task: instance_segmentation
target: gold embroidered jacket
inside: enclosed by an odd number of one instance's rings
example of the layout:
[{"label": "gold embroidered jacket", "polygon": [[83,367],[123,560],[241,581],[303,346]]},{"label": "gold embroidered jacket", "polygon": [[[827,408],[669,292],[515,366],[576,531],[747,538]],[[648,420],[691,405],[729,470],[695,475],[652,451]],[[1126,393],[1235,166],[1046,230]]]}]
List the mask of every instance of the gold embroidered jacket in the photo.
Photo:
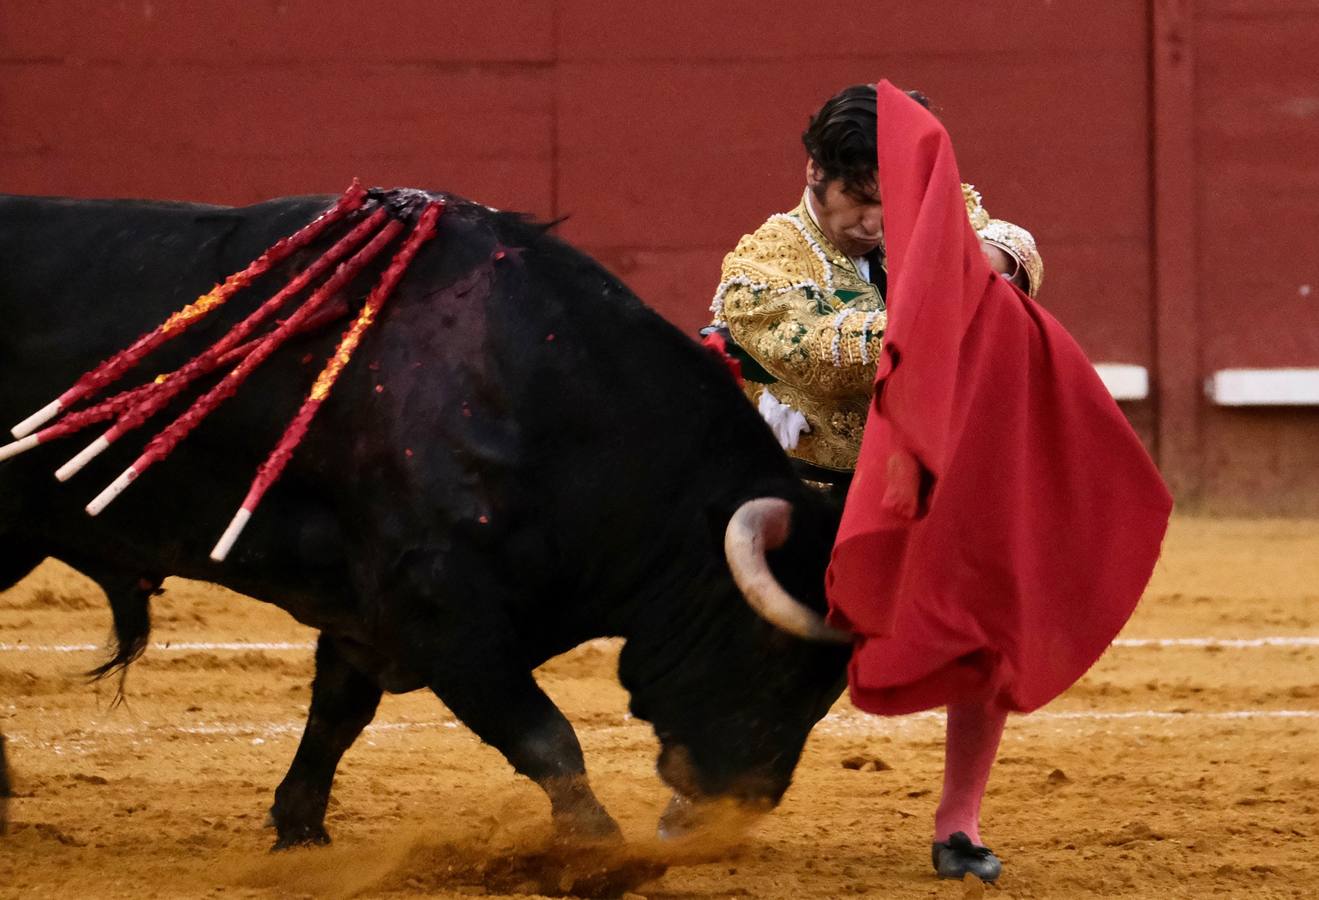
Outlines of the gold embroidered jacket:
[{"label": "gold embroidered jacket", "polygon": [[[880,289],[861,275],[856,263],[832,245],[816,225],[804,201],[789,213],[774,215],[756,231],[743,237],[725,258],[711,310],[716,324],[726,324],[733,340],[774,379],[771,384],[747,380],[744,387],[749,400],[760,405],[764,392],[804,416],[806,429],[788,451],[794,457],[824,468],[847,473],[855,467],[872,392],[876,365],[887,320]],[[1029,233],[1010,223],[990,219],[980,203],[980,195],[965,185],[969,217],[979,233],[996,222],[993,242],[1014,257],[1027,273],[1032,296],[1042,278],[1042,266]]]}]

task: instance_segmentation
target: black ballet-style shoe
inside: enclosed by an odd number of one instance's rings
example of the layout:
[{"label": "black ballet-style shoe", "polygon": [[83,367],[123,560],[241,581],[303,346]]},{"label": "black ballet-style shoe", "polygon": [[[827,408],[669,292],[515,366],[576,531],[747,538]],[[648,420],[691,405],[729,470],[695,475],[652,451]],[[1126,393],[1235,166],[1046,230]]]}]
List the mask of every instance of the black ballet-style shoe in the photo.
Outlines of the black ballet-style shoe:
[{"label": "black ballet-style shoe", "polygon": [[973,844],[965,833],[959,831],[950,835],[947,842],[932,842],[932,864],[940,878],[961,879],[969,872],[984,882],[993,883],[1002,872],[1002,861],[987,847]]}]

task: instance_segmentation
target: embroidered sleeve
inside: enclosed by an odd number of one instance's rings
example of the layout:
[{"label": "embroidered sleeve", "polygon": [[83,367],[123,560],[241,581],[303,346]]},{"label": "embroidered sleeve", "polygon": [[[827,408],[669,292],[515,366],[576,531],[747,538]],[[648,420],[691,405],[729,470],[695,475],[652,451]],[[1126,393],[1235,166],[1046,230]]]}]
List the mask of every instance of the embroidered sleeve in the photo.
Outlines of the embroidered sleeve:
[{"label": "embroidered sleeve", "polygon": [[1037,297],[1043,279],[1043,262],[1032,235],[1027,230],[1007,221],[992,218],[978,233],[982,240],[998,247],[1012,257],[1025,273],[1026,287],[1027,293],[1033,298]]},{"label": "embroidered sleeve", "polygon": [[1031,233],[1025,229],[1008,221],[992,218],[983,206],[982,196],[972,185],[963,183],[962,187],[969,219],[981,240],[997,246],[1014,259],[1017,265],[1025,271],[1027,292],[1033,299],[1038,295],[1043,276],[1043,262]]}]

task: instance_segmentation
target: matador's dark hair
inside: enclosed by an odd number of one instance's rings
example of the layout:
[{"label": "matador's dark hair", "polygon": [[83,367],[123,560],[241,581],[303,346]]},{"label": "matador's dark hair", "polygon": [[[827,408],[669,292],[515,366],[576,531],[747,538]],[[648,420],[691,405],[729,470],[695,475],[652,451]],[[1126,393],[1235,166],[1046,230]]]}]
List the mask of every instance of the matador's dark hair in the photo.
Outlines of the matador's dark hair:
[{"label": "matador's dark hair", "polygon": [[[845,191],[867,193],[874,189],[877,166],[877,138],[876,89],[872,83],[847,87],[828,100],[812,118],[801,139],[809,157],[822,169],[826,182],[841,178]],[[930,108],[930,100],[919,91],[907,91],[907,95],[926,108]]]}]

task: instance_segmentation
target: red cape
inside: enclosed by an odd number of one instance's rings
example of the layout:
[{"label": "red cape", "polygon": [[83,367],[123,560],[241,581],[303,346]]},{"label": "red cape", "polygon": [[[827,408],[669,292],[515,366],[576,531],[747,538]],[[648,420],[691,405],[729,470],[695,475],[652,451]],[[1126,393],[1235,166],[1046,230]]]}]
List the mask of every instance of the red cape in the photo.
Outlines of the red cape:
[{"label": "red cape", "polygon": [[[1047,312],[990,270],[968,219],[950,138],[933,115],[885,81],[878,85],[878,166],[888,260],[888,330],[865,434],[828,575],[831,620],[859,634],[848,675],[853,703],[870,713],[897,714],[943,705],[954,699],[991,701],[1022,712],[1040,707],[1075,682],[1097,659],[1129,617],[1154,569],[1173,500],[1142,445],[1074,339]],[[912,454],[922,469],[922,504],[914,519],[884,507],[889,461],[895,451]]]}]

